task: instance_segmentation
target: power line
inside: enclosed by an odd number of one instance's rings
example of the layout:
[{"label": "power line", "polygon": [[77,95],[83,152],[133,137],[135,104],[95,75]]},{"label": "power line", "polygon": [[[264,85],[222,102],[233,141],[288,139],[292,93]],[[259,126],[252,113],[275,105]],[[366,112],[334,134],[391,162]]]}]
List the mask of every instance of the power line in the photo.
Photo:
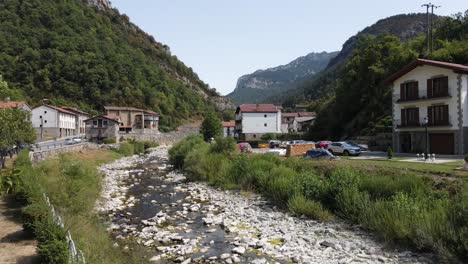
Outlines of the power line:
[{"label": "power line", "polygon": [[440,8],[442,6],[437,6],[431,3],[427,3],[429,4],[424,4],[420,7],[426,7],[427,21],[427,26],[426,24],[427,32],[427,53],[432,54],[434,46],[433,24],[434,9]]}]

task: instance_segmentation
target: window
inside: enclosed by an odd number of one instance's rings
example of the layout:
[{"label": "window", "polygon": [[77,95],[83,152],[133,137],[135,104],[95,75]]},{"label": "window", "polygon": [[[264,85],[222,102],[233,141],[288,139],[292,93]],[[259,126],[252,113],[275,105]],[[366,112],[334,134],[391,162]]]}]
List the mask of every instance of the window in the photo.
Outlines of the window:
[{"label": "window", "polygon": [[256,134],[255,135],[254,133],[253,138],[256,138]]},{"label": "window", "polygon": [[404,126],[420,126],[419,115],[419,108],[407,108],[405,109],[401,109],[401,117],[402,121],[401,125]]},{"label": "window", "polygon": [[406,101],[419,99],[418,90],[418,83],[417,81],[414,81],[410,82],[404,83],[400,85],[400,101]]},{"label": "window", "polygon": [[97,120],[93,120],[93,125],[95,128],[98,124],[98,121]]},{"label": "window", "polygon": [[267,115],[265,113],[264,118],[267,118]]},{"label": "window", "polygon": [[44,111],[44,114],[47,114],[47,111]]},{"label": "window", "polygon": [[448,105],[438,105],[436,106],[432,106],[428,107],[428,113],[429,125],[435,126],[448,125],[449,125]]},{"label": "window", "polygon": [[440,77],[427,80],[427,93],[429,98],[445,97],[448,96],[448,77],[446,76],[442,76],[444,77]]},{"label": "window", "polygon": [[47,123],[47,120],[44,120],[44,123]]},{"label": "window", "polygon": [[103,126],[107,126],[108,125],[108,121],[107,120],[103,120]]},{"label": "window", "polygon": [[266,124],[265,122],[264,127],[267,127],[267,123]]}]

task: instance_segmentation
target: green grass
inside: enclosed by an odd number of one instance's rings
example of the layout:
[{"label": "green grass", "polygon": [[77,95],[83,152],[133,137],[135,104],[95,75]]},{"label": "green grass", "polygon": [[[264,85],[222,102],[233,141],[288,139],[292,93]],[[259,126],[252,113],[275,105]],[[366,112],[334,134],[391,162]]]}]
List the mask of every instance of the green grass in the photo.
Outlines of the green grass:
[{"label": "green grass", "polygon": [[[113,246],[114,243],[101,220],[95,212],[94,207],[96,201],[100,195],[102,177],[97,170],[98,165],[112,161],[120,157],[116,152],[104,149],[83,152],[67,153],[40,163],[35,166],[17,164],[17,168],[21,171],[21,175],[23,182],[22,192],[27,196],[29,205],[25,210],[26,216],[30,217],[42,211],[35,210],[36,204],[39,205],[41,200],[33,190],[39,188],[47,194],[58,213],[62,216],[66,230],[69,230],[78,248],[82,250],[88,263],[139,263],[138,258]],[[38,225],[45,221],[35,221],[33,225]],[[50,249],[58,248],[51,244]],[[34,230],[42,230],[39,226]],[[53,251],[48,252],[50,256]]]}]

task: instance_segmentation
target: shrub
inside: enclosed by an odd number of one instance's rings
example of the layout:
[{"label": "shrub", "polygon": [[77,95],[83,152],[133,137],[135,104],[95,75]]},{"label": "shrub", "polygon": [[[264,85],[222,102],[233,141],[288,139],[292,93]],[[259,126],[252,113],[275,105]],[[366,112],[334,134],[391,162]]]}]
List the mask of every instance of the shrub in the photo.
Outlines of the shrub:
[{"label": "shrub", "polygon": [[360,192],[357,188],[350,187],[342,190],[341,192],[337,194],[336,198],[337,204],[337,210],[342,217],[359,223],[362,219],[361,218],[364,212],[369,208],[370,204],[370,200],[368,194],[364,192]]},{"label": "shrub", "polygon": [[110,138],[105,138],[103,141],[104,144],[115,144],[116,142],[116,138],[114,137],[108,137]]},{"label": "shrub", "polygon": [[129,156],[134,155],[135,151],[134,146],[133,144],[126,142],[122,142],[119,147],[118,152],[123,155],[125,156]]},{"label": "shrub", "polygon": [[464,161],[468,163],[468,155],[467,153],[464,157]]},{"label": "shrub", "polygon": [[210,151],[214,153],[223,153],[228,154],[232,153],[236,151],[236,141],[231,137],[222,137],[218,136],[220,137],[216,137],[214,142],[212,143],[210,147]]},{"label": "shrub", "polygon": [[68,262],[68,244],[66,238],[66,233],[63,228],[59,226],[52,221],[49,216],[47,219],[41,219],[41,221],[35,221],[34,226],[35,234],[38,241],[38,253],[41,257],[43,263],[55,263],[60,264]]},{"label": "shrub", "polygon": [[293,195],[297,192],[297,188],[294,183],[294,178],[297,174],[291,169],[283,166],[279,166],[272,169],[270,173],[270,179],[267,184],[266,195],[267,195],[280,204],[286,204],[289,199],[289,197]]},{"label": "shrub", "polygon": [[202,137],[199,135],[193,135],[185,138],[173,146],[169,151],[170,162],[173,164],[176,169],[182,169],[184,164],[184,161],[186,156],[196,145],[201,144],[207,144],[207,143],[203,141]]},{"label": "shrub", "polygon": [[261,140],[265,140],[266,141],[270,140],[274,140],[276,139],[276,135],[272,133],[264,133],[266,134],[262,135]]},{"label": "shrub", "polygon": [[143,154],[145,151],[145,147],[143,142],[139,141],[136,141],[132,142],[134,149],[134,153],[137,154]]},{"label": "shrub", "polygon": [[144,148],[145,150],[151,148],[155,148],[159,146],[159,143],[154,141],[142,141],[144,145]]},{"label": "shrub", "polygon": [[308,199],[312,200],[321,201],[324,197],[327,191],[327,185],[321,177],[312,172],[304,172],[299,175],[295,180],[301,194],[305,196]]},{"label": "shrub", "polygon": [[388,159],[392,159],[394,154],[393,155],[393,151],[391,147],[388,147],[387,151],[387,155]]},{"label": "shrub", "polygon": [[399,192],[405,193],[410,195],[415,196],[428,192],[428,188],[421,177],[416,177],[412,175],[387,176],[377,175],[366,175],[361,177],[361,180],[359,190],[368,192],[372,200],[373,199],[377,199],[390,198]]},{"label": "shrub", "polygon": [[325,209],[322,206],[319,202],[313,201],[306,199],[303,195],[299,194],[294,194],[288,201],[288,207],[291,212],[298,216],[304,215],[313,219],[325,221],[332,219],[332,215]]}]

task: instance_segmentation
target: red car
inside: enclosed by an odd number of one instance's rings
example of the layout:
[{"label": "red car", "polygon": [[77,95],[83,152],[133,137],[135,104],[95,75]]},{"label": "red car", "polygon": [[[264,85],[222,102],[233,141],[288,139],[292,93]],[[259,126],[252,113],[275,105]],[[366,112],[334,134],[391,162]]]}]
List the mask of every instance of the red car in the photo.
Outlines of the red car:
[{"label": "red car", "polygon": [[240,142],[242,143],[238,143],[237,146],[238,150],[243,153],[252,153],[252,148],[250,144],[246,142]]},{"label": "red car", "polygon": [[318,141],[320,142],[316,143],[316,148],[319,148],[328,149],[329,144],[331,144],[331,141]]}]

